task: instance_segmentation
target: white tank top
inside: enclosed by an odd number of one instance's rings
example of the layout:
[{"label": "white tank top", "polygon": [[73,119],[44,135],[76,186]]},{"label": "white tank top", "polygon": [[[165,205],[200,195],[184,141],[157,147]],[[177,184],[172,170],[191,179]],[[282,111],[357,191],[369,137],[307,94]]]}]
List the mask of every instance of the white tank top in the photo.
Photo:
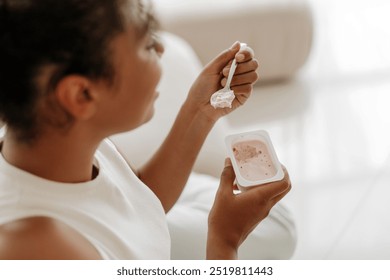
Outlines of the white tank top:
[{"label": "white tank top", "polygon": [[41,178],[10,165],[0,153],[0,225],[27,217],[40,216],[50,217],[61,221],[77,231],[94,245],[104,259],[170,259],[170,239],[165,214],[161,203],[151,190],[140,181],[114,146],[109,140],[104,140],[95,154],[95,160],[99,170],[98,176],[90,182],[72,184],[55,182]]}]

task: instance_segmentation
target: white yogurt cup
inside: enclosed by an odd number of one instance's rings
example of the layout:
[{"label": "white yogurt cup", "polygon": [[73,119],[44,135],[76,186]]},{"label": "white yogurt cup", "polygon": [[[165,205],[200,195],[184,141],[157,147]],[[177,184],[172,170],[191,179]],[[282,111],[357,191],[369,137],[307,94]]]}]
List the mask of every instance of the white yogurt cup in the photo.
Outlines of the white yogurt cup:
[{"label": "white yogurt cup", "polygon": [[257,130],[259,131],[254,131],[230,135],[225,138],[228,154],[232,162],[233,168],[235,172],[237,185],[241,191],[245,191],[248,188],[271,182],[282,180],[284,177],[284,172],[276,154],[270,138],[267,132],[263,130]]}]

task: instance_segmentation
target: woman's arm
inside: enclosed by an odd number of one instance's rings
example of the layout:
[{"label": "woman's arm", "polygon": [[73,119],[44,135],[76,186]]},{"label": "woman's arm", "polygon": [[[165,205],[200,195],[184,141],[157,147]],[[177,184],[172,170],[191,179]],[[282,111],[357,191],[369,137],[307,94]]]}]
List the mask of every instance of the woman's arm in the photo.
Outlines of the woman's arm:
[{"label": "woman's arm", "polygon": [[[179,197],[191,171],[198,154],[208,134],[218,119],[223,116],[229,113],[244,103],[251,93],[252,89],[252,85],[258,78],[256,72],[258,65],[257,61],[253,57],[253,51],[247,47],[241,50],[238,41],[230,48],[224,51],[206,66],[192,86],[185,102],[182,106],[171,130],[164,142],[155,154],[138,172],[140,179],[151,188],[154,193],[159,197],[166,212],[169,211]],[[229,69],[229,64],[235,56],[238,64],[231,86],[237,97],[234,101],[231,108],[215,109],[211,106],[209,101],[212,94],[224,86]]]},{"label": "woman's arm", "polygon": [[102,259],[101,255],[92,244],[84,237],[80,233],[58,220],[46,217],[30,217],[10,222],[4,225],[0,226],[0,260],[93,260]]}]

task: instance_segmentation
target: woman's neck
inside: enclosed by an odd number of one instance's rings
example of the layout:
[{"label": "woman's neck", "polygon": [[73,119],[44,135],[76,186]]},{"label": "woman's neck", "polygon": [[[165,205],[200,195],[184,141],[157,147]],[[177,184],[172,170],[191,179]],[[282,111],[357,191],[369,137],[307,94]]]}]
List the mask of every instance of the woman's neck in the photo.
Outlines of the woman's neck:
[{"label": "woman's neck", "polygon": [[13,136],[11,132],[7,132],[3,140],[1,152],[6,161],[17,168],[24,170],[39,177],[54,181],[68,183],[76,183],[89,181],[97,174],[93,170],[93,164],[94,154],[100,142],[101,141],[91,141],[82,137],[70,137],[75,135],[47,134],[32,143],[25,143],[17,140]]}]

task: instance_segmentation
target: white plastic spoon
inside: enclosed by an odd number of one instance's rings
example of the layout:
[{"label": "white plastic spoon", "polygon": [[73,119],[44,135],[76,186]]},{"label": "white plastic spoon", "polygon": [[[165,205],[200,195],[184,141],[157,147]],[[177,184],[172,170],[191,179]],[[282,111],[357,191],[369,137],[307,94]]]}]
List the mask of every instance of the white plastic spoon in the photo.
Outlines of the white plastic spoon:
[{"label": "white plastic spoon", "polygon": [[[215,109],[220,108],[232,107],[232,103],[235,98],[234,92],[230,87],[231,82],[235,71],[237,66],[236,59],[234,58],[231,65],[225,87],[221,89],[216,92],[211,96],[210,101],[211,104]],[[247,44],[241,43],[240,51],[245,45]]]}]

